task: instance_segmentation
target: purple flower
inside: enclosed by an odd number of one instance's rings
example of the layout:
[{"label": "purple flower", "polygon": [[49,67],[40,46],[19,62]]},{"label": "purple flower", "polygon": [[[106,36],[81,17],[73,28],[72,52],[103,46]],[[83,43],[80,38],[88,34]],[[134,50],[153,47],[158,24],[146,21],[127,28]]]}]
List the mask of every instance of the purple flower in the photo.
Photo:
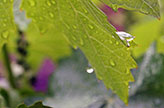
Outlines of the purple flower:
[{"label": "purple flower", "polygon": [[36,91],[45,92],[47,91],[48,87],[49,78],[55,70],[55,66],[52,60],[50,59],[45,59],[42,64],[36,77],[36,80],[34,84],[33,83],[34,88]]}]

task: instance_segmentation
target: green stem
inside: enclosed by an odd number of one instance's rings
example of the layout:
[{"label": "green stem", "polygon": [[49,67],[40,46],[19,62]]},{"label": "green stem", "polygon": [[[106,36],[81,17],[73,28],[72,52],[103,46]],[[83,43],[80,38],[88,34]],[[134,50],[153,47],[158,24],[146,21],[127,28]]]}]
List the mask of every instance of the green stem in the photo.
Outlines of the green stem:
[{"label": "green stem", "polygon": [[8,76],[9,82],[11,86],[11,87],[16,88],[15,78],[14,77],[11,67],[9,56],[8,52],[7,45],[5,44],[2,49],[3,54],[4,58],[4,62],[7,70],[8,72]]}]

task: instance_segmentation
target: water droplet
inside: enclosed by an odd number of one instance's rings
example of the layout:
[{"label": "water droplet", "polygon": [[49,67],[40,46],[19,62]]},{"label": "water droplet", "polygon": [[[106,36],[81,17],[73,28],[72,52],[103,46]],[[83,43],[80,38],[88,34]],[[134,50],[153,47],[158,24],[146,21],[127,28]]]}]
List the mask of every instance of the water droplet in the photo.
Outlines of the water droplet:
[{"label": "water droplet", "polygon": [[110,44],[114,43],[110,40],[110,42],[109,40]]},{"label": "water droplet", "polygon": [[56,4],[55,0],[50,1],[53,2],[51,3],[55,5]]},{"label": "water droplet", "polygon": [[77,29],[77,26],[75,25],[72,26],[74,27],[72,28]]},{"label": "water droplet", "polygon": [[36,5],[35,1],[33,0],[28,0],[30,5],[31,7],[32,5],[32,7]]},{"label": "water droplet", "polygon": [[2,37],[5,39],[7,39],[9,35],[9,32],[8,31],[4,31],[3,33],[2,31]]},{"label": "water droplet", "polygon": [[83,40],[84,39],[80,38],[80,45],[82,45],[83,47],[84,44]]},{"label": "water droplet", "polygon": [[52,19],[54,16],[54,14],[50,12],[49,14]]},{"label": "water droplet", "polygon": [[51,2],[49,1],[47,1],[47,5],[50,6],[51,6]]},{"label": "water droplet", "polygon": [[78,47],[76,45],[72,45],[74,49],[77,49]]},{"label": "water droplet", "polygon": [[125,82],[125,85],[129,87],[128,85],[130,84],[127,82]]},{"label": "water droplet", "polygon": [[116,65],[114,61],[112,60],[110,60],[110,62],[111,66],[115,66]]},{"label": "water droplet", "polygon": [[120,42],[116,41],[116,45],[119,45],[119,43]]},{"label": "water droplet", "polygon": [[91,25],[89,25],[89,28],[91,29],[95,28]]},{"label": "water droplet", "polygon": [[85,71],[90,74],[94,72],[94,69],[93,68],[89,68]]},{"label": "water droplet", "polygon": [[88,12],[85,8],[84,11],[85,13],[89,13]]}]

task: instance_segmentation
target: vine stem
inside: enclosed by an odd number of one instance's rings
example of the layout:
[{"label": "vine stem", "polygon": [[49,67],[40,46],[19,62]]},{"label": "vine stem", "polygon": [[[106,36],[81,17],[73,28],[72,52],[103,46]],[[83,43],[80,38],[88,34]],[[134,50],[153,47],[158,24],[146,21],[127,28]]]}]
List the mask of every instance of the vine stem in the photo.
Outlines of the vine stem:
[{"label": "vine stem", "polygon": [[8,76],[9,82],[12,88],[16,88],[16,85],[15,78],[12,71],[11,67],[10,58],[9,60],[9,55],[8,51],[7,44],[4,44],[2,50],[3,54],[4,58],[3,56],[4,60],[4,63],[8,73]]}]

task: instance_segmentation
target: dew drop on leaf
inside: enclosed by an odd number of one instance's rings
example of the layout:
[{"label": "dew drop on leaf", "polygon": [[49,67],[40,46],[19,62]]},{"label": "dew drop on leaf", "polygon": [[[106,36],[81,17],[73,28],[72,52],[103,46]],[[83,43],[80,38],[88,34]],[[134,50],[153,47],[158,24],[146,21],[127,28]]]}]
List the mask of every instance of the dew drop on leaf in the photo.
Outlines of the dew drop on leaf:
[{"label": "dew drop on leaf", "polygon": [[49,14],[52,19],[54,16],[54,14],[50,12]]},{"label": "dew drop on leaf", "polygon": [[89,25],[89,28],[91,29],[95,28],[91,25]]},{"label": "dew drop on leaf", "polygon": [[3,33],[2,31],[2,38],[7,39],[9,35],[9,32],[8,31],[4,31]]},{"label": "dew drop on leaf", "polygon": [[55,0],[50,1],[53,2],[51,3],[55,5],[56,4]]},{"label": "dew drop on leaf", "polygon": [[110,62],[111,66],[115,66],[116,65],[114,61],[112,60],[110,60]]},{"label": "dew drop on leaf", "polygon": [[75,25],[72,26],[74,27],[72,28],[77,29],[77,26]]},{"label": "dew drop on leaf", "polygon": [[125,82],[125,85],[129,87],[128,85],[130,84],[127,82]]},{"label": "dew drop on leaf", "polygon": [[50,1],[47,1],[47,5],[50,6],[52,5]]},{"label": "dew drop on leaf", "polygon": [[109,40],[110,44],[114,43],[110,40],[110,42]]},{"label": "dew drop on leaf", "polygon": [[36,5],[35,1],[33,0],[28,0],[30,5],[31,7],[32,5],[32,7]]},{"label": "dew drop on leaf", "polygon": [[120,42],[116,41],[116,45],[119,45],[119,43]]}]

